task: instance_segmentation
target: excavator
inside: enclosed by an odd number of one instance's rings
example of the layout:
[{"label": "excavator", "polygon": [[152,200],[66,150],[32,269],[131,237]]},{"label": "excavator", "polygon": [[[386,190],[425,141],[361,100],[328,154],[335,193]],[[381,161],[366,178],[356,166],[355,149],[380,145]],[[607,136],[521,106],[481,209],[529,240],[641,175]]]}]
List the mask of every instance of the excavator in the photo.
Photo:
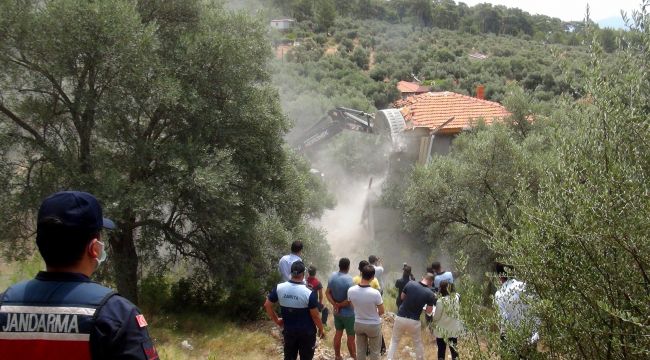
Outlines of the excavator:
[{"label": "excavator", "polygon": [[[324,143],[345,130],[361,132],[375,135],[383,138],[378,143],[384,139],[390,142],[391,146],[387,167],[387,174],[389,181],[391,177],[399,182],[414,164],[424,164],[428,162],[431,156],[433,143],[437,132],[455,118],[450,118],[438,127],[432,130],[428,128],[415,128],[406,131],[406,122],[399,109],[384,109],[372,114],[359,110],[342,107],[337,107],[327,112],[327,116],[324,117],[302,134],[294,146],[301,152],[308,155],[315,153]],[[362,218],[362,222],[374,238],[373,204],[376,200],[372,188],[373,179],[371,178],[368,185],[368,199],[364,207]],[[312,168],[311,172],[317,175],[325,176],[318,170]]]},{"label": "excavator", "polygon": [[328,140],[345,130],[362,132],[374,134],[382,136],[387,136],[395,143],[399,134],[405,129],[405,122],[398,109],[392,109],[382,110],[378,112],[378,116],[359,110],[342,107],[337,107],[327,112],[327,115],[320,120],[306,131],[303,134],[299,139],[297,145],[298,150],[304,153],[313,151]]},{"label": "excavator", "polygon": [[[400,137],[406,126],[403,116],[397,109],[389,109],[378,111],[375,115],[359,110],[342,107],[337,107],[327,112],[327,116],[324,117],[302,134],[295,145],[298,151],[308,155],[316,152],[324,143],[345,130],[367,133],[382,137],[379,141],[385,140],[392,143],[391,154],[395,155],[406,150],[406,143]],[[373,178],[370,178],[367,191],[367,196],[361,218],[361,222],[368,232],[372,240],[374,236],[373,205],[377,198],[372,189]],[[310,172],[316,175],[325,176],[319,170],[311,168]]]}]

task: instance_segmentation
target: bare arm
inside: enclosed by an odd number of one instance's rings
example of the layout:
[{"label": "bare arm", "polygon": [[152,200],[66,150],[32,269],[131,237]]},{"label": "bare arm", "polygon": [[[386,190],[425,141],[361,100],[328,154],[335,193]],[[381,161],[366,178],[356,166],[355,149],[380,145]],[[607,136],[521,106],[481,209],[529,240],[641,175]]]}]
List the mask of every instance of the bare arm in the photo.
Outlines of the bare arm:
[{"label": "bare arm", "polygon": [[318,299],[321,304],[323,304],[324,297],[323,296],[323,291],[322,286],[318,291]]},{"label": "bare arm", "polygon": [[331,305],[336,306],[336,301],[334,299],[330,288],[327,288],[326,292],[326,296]]},{"label": "bare arm", "polygon": [[401,300],[404,301],[406,298],[406,293],[405,293],[402,291],[400,295]]},{"label": "bare arm", "polygon": [[441,318],[444,312],[444,307],[441,303],[439,301],[436,307],[435,312],[433,315],[432,320],[434,323],[439,321]]},{"label": "bare arm", "polygon": [[382,316],[385,312],[384,304],[383,303],[379,305],[378,304],[377,308],[379,316]]},{"label": "bare arm", "polygon": [[273,303],[268,299],[267,298],[263,306],[267,314],[274,323],[281,327],[283,326],[283,319],[278,317],[273,308]]},{"label": "bare arm", "polygon": [[313,308],[308,311],[310,311],[310,315],[312,319],[318,330],[318,335],[322,338],[326,337],[325,336],[325,332],[320,317],[320,313],[319,313],[317,308]]}]

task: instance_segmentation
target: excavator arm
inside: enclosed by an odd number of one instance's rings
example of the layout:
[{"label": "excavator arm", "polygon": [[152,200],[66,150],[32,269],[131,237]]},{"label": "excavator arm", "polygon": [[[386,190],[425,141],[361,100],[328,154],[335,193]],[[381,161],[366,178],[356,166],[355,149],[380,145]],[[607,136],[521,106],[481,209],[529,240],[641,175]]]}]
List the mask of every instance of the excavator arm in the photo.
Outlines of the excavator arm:
[{"label": "excavator arm", "polygon": [[324,117],[310,128],[303,134],[298,142],[298,150],[305,151],[315,148],[329,139],[335,136],[344,130],[348,130],[369,133],[373,133],[373,127],[374,115],[358,110],[350,109],[342,107],[338,107],[328,112],[328,116]]}]

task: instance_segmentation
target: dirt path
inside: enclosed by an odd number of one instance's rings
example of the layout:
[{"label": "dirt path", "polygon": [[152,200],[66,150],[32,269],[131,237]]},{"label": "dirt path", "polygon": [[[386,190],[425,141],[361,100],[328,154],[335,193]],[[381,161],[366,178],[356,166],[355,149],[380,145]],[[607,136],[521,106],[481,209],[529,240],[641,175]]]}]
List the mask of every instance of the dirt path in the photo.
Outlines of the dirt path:
[{"label": "dirt path", "polygon": [[375,64],[375,51],[373,50],[371,50],[369,57],[369,61],[368,70],[367,70],[368,72],[374,68]]},{"label": "dirt path", "polygon": [[[314,360],[335,360],[334,350],[332,346],[334,333],[333,320],[331,317],[328,321],[328,329],[326,338],[317,340],[317,348],[315,353]],[[413,341],[408,337],[404,337],[400,342],[398,351],[395,360],[406,360],[415,359],[415,353]],[[425,354],[425,360],[437,360],[437,349],[435,339],[428,331],[423,330],[422,333],[424,342]],[[391,342],[392,329],[394,322],[394,313],[388,313],[383,316],[382,331],[387,348]],[[283,354],[282,345],[282,336],[279,328],[275,327],[271,332],[272,336],[276,339],[277,343],[276,351],[277,359],[281,359]],[[346,339],[345,334],[342,340],[342,355],[345,360],[351,360],[345,344]],[[385,355],[380,359],[386,359]]]},{"label": "dirt path", "polygon": [[338,51],[337,47],[335,46],[328,46],[325,51],[325,54],[328,55],[335,55]]}]

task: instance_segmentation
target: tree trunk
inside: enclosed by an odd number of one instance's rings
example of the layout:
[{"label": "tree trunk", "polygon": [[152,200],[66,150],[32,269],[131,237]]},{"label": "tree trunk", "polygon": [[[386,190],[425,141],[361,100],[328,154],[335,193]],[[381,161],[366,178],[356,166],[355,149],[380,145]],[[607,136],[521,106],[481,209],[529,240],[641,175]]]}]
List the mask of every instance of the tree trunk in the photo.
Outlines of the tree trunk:
[{"label": "tree trunk", "polygon": [[123,219],[126,220],[118,224],[118,229],[112,234],[110,239],[115,278],[118,292],[136,305],[138,302],[138,290],[137,286],[138,278],[138,268],[139,260],[136,252],[134,230],[133,225],[135,222],[135,218],[130,210],[125,210]]}]

